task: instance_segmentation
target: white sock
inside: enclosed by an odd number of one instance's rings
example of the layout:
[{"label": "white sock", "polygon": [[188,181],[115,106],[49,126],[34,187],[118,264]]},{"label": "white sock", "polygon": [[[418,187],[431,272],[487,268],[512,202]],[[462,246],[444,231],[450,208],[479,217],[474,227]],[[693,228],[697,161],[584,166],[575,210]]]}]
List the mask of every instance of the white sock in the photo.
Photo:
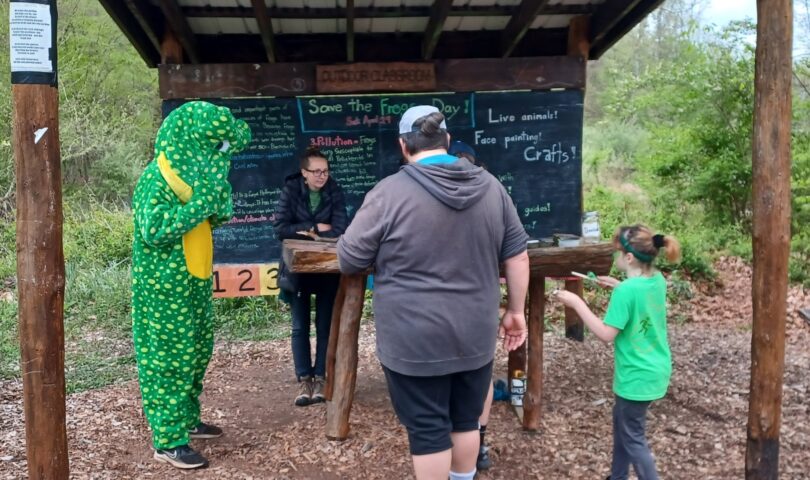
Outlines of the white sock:
[{"label": "white sock", "polygon": [[474,469],[470,472],[466,473],[457,473],[450,470],[449,475],[450,480],[473,480],[477,471],[478,470]]}]

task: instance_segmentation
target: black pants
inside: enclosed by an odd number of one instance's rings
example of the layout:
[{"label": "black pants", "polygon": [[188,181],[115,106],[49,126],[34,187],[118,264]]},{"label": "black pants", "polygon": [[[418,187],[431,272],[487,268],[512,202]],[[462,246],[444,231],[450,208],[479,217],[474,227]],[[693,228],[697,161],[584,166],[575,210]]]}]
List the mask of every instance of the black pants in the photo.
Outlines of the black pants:
[{"label": "black pants", "polygon": [[[330,332],[332,312],[339,282],[339,275],[310,275],[301,275],[301,287],[291,300],[292,331],[291,342],[296,378],[307,376],[325,376],[325,370],[326,354]],[[311,357],[310,335],[311,317],[311,295],[315,295],[316,356],[314,366]]]}]

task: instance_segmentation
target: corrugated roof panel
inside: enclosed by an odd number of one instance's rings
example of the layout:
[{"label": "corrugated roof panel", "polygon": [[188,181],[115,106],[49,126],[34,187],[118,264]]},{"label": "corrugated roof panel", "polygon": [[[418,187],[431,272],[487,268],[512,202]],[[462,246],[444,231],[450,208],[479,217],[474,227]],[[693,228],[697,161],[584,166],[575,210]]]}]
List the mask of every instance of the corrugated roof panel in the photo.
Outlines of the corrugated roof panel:
[{"label": "corrugated roof panel", "polygon": [[485,18],[483,28],[485,30],[501,30],[505,28],[510,19],[510,16],[490,16]]},{"label": "corrugated roof panel", "polygon": [[279,34],[302,34],[325,33],[333,33],[337,32],[337,19],[280,19],[273,22],[274,28],[274,33]]},{"label": "corrugated roof panel", "polygon": [[532,24],[530,28],[545,28],[549,29],[556,28],[565,28],[569,26],[570,20],[575,17],[572,15],[551,15],[547,16],[538,16]]},{"label": "corrugated roof panel", "polygon": [[363,18],[355,19],[355,23],[354,27],[355,29],[355,33],[369,33],[371,30],[371,19]]},{"label": "corrugated roof panel", "polygon": [[212,7],[235,7],[239,6],[238,2],[235,0],[209,0],[208,5]]},{"label": "corrugated roof panel", "polygon": [[[367,8],[371,6],[374,0],[355,0],[354,4],[355,8]],[[340,8],[346,8],[346,0],[337,0],[337,6]]]},{"label": "corrugated roof panel", "polygon": [[218,30],[219,29],[218,24],[215,19],[197,17],[188,18],[188,23],[193,33],[197,34],[206,35],[213,35],[219,33]]},{"label": "corrugated roof panel", "polygon": [[371,18],[369,23],[369,27],[368,32],[379,32],[394,31],[396,24],[396,19],[388,18]]},{"label": "corrugated roof panel", "polygon": [[371,7],[399,7],[404,3],[400,0],[372,0]]},{"label": "corrugated roof panel", "polygon": [[409,17],[407,18],[398,18],[398,20],[395,31],[398,32],[423,32],[426,28],[429,21],[429,17]]},{"label": "corrugated roof panel", "polygon": [[[179,0],[178,3],[181,7],[203,7],[208,6],[209,3],[208,0]],[[152,3],[157,5],[157,1],[153,0]]]},{"label": "corrugated roof panel", "polygon": [[282,8],[302,8],[306,5],[304,0],[275,0],[276,6]]},{"label": "corrugated roof panel", "polygon": [[306,6],[312,8],[336,8],[337,4],[336,0],[306,0]]}]

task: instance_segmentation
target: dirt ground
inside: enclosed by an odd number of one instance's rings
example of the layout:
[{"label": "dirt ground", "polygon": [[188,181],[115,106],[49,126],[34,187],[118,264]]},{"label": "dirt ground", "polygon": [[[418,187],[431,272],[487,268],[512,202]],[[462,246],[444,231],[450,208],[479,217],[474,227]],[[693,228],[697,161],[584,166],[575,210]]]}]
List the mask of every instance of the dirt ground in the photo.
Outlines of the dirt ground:
[{"label": "dirt ground", "polygon": [[[359,371],[349,439],[341,444],[324,438],[325,406],[295,407],[292,403],[295,390],[288,342],[251,342],[218,345],[207,378],[203,401],[204,419],[222,426],[227,434],[219,440],[193,442],[212,460],[209,469],[185,473],[151,460],[150,438],[134,381],[69,396],[67,405],[71,479],[169,479],[191,477],[202,479],[412,479],[405,431],[398,423],[389,402],[382,372],[374,355],[373,324],[367,324],[361,330]],[[696,321],[670,327],[670,341],[675,366],[669,395],[654,404],[648,416],[648,433],[662,479],[724,479],[743,478],[750,360],[750,284],[747,267],[736,260],[724,260],[719,288],[696,295],[686,313]],[[611,447],[612,349],[589,336],[583,344],[565,339],[557,325],[544,335],[545,372],[542,432],[525,434],[508,404],[496,401],[486,437],[492,446],[493,468],[479,475],[479,479],[602,479],[608,474]],[[810,306],[808,291],[792,289],[785,371],[780,471],[782,480],[810,478],[810,327],[794,313],[797,306]],[[25,479],[25,457],[20,382],[0,382],[0,479]],[[496,376],[506,375],[506,357],[499,351]]]}]

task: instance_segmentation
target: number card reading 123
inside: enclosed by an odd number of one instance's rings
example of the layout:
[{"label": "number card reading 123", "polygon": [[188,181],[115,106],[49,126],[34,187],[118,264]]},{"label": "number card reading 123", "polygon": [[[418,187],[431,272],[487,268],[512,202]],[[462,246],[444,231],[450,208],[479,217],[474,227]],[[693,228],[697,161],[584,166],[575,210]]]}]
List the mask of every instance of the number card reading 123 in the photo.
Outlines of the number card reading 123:
[{"label": "number card reading 123", "polygon": [[271,295],[279,295],[279,290],[277,285],[278,271],[278,263],[269,263],[265,264],[248,264],[238,265],[226,264],[214,265],[213,280],[213,294],[214,298]]}]

